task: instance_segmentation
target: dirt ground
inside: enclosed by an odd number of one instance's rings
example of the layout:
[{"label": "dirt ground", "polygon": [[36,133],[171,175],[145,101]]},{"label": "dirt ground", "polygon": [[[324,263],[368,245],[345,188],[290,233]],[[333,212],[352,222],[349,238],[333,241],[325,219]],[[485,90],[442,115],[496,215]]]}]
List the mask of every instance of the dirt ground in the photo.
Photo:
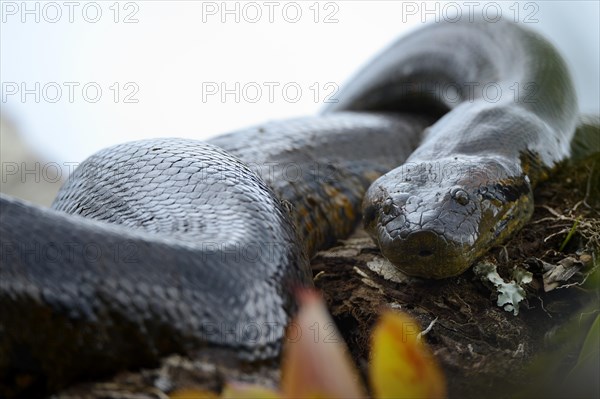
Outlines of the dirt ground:
[{"label": "dirt ground", "polygon": [[[421,324],[423,329],[432,327],[425,337],[445,371],[451,397],[478,397],[485,392],[486,396],[501,397],[522,394],[530,397],[531,384],[536,381],[535,397],[572,392],[565,384],[560,384],[562,391],[550,383],[572,368],[577,359],[583,339],[599,310],[598,282],[589,276],[600,264],[600,155],[574,165],[562,165],[551,179],[538,187],[535,193],[535,212],[530,223],[504,245],[493,249],[479,264],[495,265],[500,276],[508,283],[527,271],[532,274],[532,282],[522,285],[526,292],[526,299],[520,303],[518,315],[497,306],[498,293],[495,286],[475,273],[473,268],[463,275],[441,281],[433,281],[409,278],[387,268],[376,247],[362,230],[341,246],[320,254],[313,263],[316,286],[324,292],[331,311],[351,349],[353,356],[364,372],[368,363],[369,335],[380,308],[391,307],[411,313]],[[535,366],[541,356],[545,356],[543,371]],[[593,388],[593,383],[581,391]],[[561,328],[568,330],[560,335]],[[549,391],[542,396],[545,387]]]}]

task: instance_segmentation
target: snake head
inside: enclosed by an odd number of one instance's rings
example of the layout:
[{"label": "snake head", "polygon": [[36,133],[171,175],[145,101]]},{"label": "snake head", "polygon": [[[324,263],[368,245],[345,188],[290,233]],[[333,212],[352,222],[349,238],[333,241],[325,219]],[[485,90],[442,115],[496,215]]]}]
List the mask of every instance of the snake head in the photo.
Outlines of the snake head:
[{"label": "snake head", "polygon": [[436,162],[406,164],[377,179],[366,193],[363,203],[363,221],[366,229],[379,246],[384,256],[403,272],[409,275],[437,279],[454,276],[462,273],[491,246],[499,243],[524,223],[530,217],[533,207],[530,184],[527,176],[509,177],[508,171],[494,160],[472,162],[467,159],[453,158]]}]

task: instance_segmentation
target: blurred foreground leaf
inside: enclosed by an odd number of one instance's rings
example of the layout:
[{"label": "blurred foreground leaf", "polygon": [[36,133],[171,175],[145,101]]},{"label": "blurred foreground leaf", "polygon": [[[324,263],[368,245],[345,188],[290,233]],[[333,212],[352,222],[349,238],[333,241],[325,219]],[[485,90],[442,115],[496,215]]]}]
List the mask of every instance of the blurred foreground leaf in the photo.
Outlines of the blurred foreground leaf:
[{"label": "blurred foreground leaf", "polygon": [[404,314],[390,311],[383,314],[372,336],[372,356],[370,372],[370,377],[374,396],[378,398],[441,398],[446,396],[446,389],[445,380],[441,371],[428,349],[419,339],[420,327],[416,321]]}]

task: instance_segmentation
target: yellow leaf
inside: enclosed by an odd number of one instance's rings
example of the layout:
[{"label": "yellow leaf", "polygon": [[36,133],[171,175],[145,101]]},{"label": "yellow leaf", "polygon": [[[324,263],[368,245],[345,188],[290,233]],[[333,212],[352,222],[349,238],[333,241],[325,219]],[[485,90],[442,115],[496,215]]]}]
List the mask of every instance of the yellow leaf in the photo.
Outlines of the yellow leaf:
[{"label": "yellow leaf", "polygon": [[298,314],[288,329],[282,364],[282,392],[286,398],[358,398],[366,396],[360,381],[359,375],[349,355],[347,348],[336,327],[329,315],[321,298],[313,291],[304,291],[299,295],[300,309]]},{"label": "yellow leaf", "polygon": [[403,398],[442,398],[446,396],[445,380],[441,371],[427,347],[418,340],[417,336],[421,330],[417,322],[403,313],[389,311],[383,313],[371,337],[371,363],[369,373],[374,396],[379,399],[388,398],[398,399]]},{"label": "yellow leaf", "polygon": [[169,394],[169,399],[218,399],[218,395],[216,393],[209,391],[197,389],[180,389]]},{"label": "yellow leaf", "polygon": [[282,399],[281,395],[276,391],[263,387],[255,385],[243,384],[236,383],[234,384],[227,384],[224,389],[221,395],[221,398],[232,399],[254,399],[258,398],[265,399]]}]

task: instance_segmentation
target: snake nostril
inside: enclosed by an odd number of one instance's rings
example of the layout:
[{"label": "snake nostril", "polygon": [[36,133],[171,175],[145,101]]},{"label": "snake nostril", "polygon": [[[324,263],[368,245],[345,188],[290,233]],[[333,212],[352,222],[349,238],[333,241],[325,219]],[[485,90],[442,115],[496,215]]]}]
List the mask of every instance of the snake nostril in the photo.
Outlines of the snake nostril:
[{"label": "snake nostril", "polygon": [[420,251],[419,251],[418,255],[421,257],[428,257],[433,255],[433,252],[429,250],[425,249]]},{"label": "snake nostril", "polygon": [[393,207],[393,203],[391,199],[389,199],[389,198],[385,200],[382,206],[382,211],[387,215],[389,215],[392,211]]},{"label": "snake nostril", "polygon": [[376,207],[372,205],[367,205],[363,211],[363,222],[365,226],[367,226],[375,220],[376,216]]}]

